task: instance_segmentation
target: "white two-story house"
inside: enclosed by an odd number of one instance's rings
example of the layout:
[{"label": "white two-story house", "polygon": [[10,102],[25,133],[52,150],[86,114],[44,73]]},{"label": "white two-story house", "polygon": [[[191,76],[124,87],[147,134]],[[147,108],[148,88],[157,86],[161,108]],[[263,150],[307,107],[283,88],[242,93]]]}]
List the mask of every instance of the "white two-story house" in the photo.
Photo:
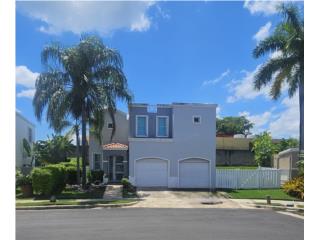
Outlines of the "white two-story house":
[{"label": "white two-story house", "polygon": [[[90,163],[92,169],[102,169],[109,174],[109,179],[118,181],[123,177],[128,177],[133,184],[138,187],[194,188],[215,188],[216,126],[216,104],[182,103],[173,103],[171,104],[160,104],[153,106],[146,104],[131,104],[129,107],[129,117],[122,113],[117,112],[116,119],[117,125],[114,140],[110,141],[109,135],[112,128],[110,118],[106,117],[106,122],[103,131],[104,139],[101,145],[94,137],[90,136],[89,150],[90,152]],[[122,138],[118,138],[121,134]]]}]

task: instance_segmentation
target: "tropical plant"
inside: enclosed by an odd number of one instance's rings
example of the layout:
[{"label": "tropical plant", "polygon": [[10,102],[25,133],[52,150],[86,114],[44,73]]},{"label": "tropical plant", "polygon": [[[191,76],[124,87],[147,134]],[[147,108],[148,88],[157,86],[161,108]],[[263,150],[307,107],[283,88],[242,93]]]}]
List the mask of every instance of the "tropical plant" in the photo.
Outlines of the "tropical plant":
[{"label": "tropical plant", "polygon": [[52,138],[48,138],[48,140],[40,140],[36,142],[36,148],[38,159],[42,164],[53,164],[62,162],[67,161],[68,156],[74,151],[74,146],[68,136],[64,136],[54,135],[53,133]]},{"label": "tropical plant", "polygon": [[272,138],[268,132],[264,132],[259,135],[253,140],[253,144],[252,151],[254,152],[254,156],[255,160],[258,165],[259,166],[270,167],[271,165],[271,161],[275,150],[274,145],[272,142]]},{"label": "tropical plant", "polygon": [[[122,59],[118,51],[106,47],[101,39],[96,36],[83,35],[80,40],[79,44],[67,48],[58,43],[52,43],[44,48],[41,55],[42,60],[45,70],[39,76],[36,81],[36,90],[33,101],[34,108],[36,117],[40,120],[45,107],[47,108],[47,122],[52,123],[57,119],[64,120],[69,118],[81,120],[82,158],[82,175],[86,177],[87,150],[87,124],[90,123],[98,130],[98,135],[100,135],[104,120],[104,110],[107,109],[111,116],[114,126],[111,138],[112,138],[116,128],[114,120],[114,114],[116,111],[116,100],[123,100],[128,103],[131,102],[132,97],[127,87],[127,80],[122,70],[123,64]],[[82,177],[82,186],[86,187],[86,178]]]},{"label": "tropical plant", "polygon": [[243,116],[239,116],[241,117],[226,117],[222,119],[217,119],[217,134],[232,135],[238,134],[242,134],[246,136],[249,134],[250,134],[250,129],[254,128],[253,127],[253,123],[252,123],[247,119]]},{"label": "tropical plant", "polygon": [[293,97],[297,90],[299,94],[300,116],[300,135],[299,144],[300,153],[304,148],[304,23],[298,8],[292,4],[284,4],[279,7],[279,11],[283,16],[283,21],[278,24],[273,34],[260,42],[253,51],[253,56],[257,58],[270,53],[278,53],[277,56],[269,58],[260,68],[255,76],[254,84],[254,88],[258,90],[272,82],[270,94],[272,98],[276,100],[280,97],[282,88],[286,82],[288,85],[288,93],[289,97]]},{"label": "tropical plant", "polygon": [[301,199],[304,199],[304,178],[303,176],[299,176],[295,178],[292,178],[294,179],[288,181],[284,183],[283,188],[284,191],[290,195]]},{"label": "tropical plant", "polygon": [[29,141],[27,139],[23,138],[23,147],[24,155],[27,157],[31,158],[30,166],[33,166],[33,164],[37,159],[38,155],[38,151],[37,150],[38,146],[37,143],[29,143]]}]

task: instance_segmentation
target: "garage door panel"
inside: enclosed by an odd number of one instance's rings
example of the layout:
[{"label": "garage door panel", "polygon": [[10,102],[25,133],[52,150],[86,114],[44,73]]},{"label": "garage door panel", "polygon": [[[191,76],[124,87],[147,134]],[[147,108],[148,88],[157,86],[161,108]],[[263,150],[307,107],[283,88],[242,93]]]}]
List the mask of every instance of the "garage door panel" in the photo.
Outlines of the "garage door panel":
[{"label": "garage door panel", "polygon": [[136,185],[139,187],[167,187],[168,183],[167,184],[168,178],[168,168],[167,161],[158,159],[144,159],[142,160],[136,161]]},{"label": "garage door panel", "polygon": [[209,179],[210,181],[209,174],[209,164],[208,162],[198,161],[188,161],[184,162],[180,162],[179,169],[179,184],[181,188],[209,188]]}]

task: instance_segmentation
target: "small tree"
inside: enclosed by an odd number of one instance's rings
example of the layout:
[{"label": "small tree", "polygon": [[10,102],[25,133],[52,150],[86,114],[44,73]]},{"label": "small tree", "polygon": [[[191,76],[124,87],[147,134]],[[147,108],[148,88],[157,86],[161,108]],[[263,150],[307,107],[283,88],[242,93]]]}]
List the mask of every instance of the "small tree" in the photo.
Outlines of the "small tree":
[{"label": "small tree", "polygon": [[253,123],[252,123],[247,119],[243,116],[239,117],[226,117],[222,119],[217,119],[217,133],[220,134],[233,135],[238,134],[242,134],[246,136],[249,134],[250,134],[250,129],[254,128],[253,127]]},{"label": "small tree", "polygon": [[271,160],[275,151],[275,148],[273,142],[272,144],[272,139],[269,133],[267,132],[263,132],[254,139],[252,151],[254,152],[255,160],[259,167],[260,166],[265,166],[269,167],[271,164]]},{"label": "small tree", "polygon": [[299,141],[296,139],[294,138],[284,139],[285,138],[281,139],[280,143],[276,143],[275,146],[275,152],[278,153],[287,149],[292,148],[298,148],[299,146]]}]

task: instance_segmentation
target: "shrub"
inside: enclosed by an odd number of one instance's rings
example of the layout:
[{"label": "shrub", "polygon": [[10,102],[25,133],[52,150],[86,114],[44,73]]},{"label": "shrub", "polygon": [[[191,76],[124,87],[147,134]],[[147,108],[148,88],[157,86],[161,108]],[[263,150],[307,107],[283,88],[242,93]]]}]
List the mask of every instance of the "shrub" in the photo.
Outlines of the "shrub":
[{"label": "shrub", "polygon": [[121,183],[123,186],[123,193],[125,194],[129,192],[131,193],[135,193],[136,191],[136,189],[130,182],[127,178],[122,178]]},{"label": "shrub", "polygon": [[284,191],[290,195],[296,197],[300,199],[304,199],[304,178],[302,175],[291,180],[286,182],[283,186]]},{"label": "shrub", "polygon": [[56,165],[48,165],[44,167],[40,168],[35,168],[32,172],[32,182],[34,190],[37,194],[44,195],[48,195],[57,194],[61,193],[64,189],[66,185],[66,170],[64,166],[59,164],[54,164]]},{"label": "shrub", "polygon": [[64,189],[66,185],[66,167],[61,164],[55,164],[53,165],[48,165],[44,167],[44,169],[48,169],[52,173],[52,177],[53,185],[51,194],[57,194],[61,193]]},{"label": "shrub", "polygon": [[16,181],[16,186],[32,185],[32,179],[30,175],[24,175],[20,174],[22,175],[17,176]]},{"label": "shrub", "polygon": [[34,190],[36,194],[45,195],[50,195],[52,192],[53,185],[52,174],[50,170],[43,168],[34,168],[31,174],[33,189]]},{"label": "shrub", "polygon": [[72,185],[77,184],[77,169],[75,167],[71,166],[65,168],[66,172],[66,183]]},{"label": "shrub", "polygon": [[99,181],[99,182],[103,182],[103,178],[104,172],[103,170],[90,170],[92,171],[88,171],[88,176],[87,174],[88,180],[91,184],[92,183]]},{"label": "shrub", "polygon": [[126,188],[130,187],[131,183],[130,182],[127,178],[122,178],[121,183],[122,184],[124,188]]},{"label": "shrub", "polygon": [[[66,172],[66,183],[71,185],[76,184],[77,184],[77,163],[76,159],[72,159],[68,162],[62,162],[59,164],[65,166]],[[80,160],[80,177],[81,175],[81,162]]]}]

